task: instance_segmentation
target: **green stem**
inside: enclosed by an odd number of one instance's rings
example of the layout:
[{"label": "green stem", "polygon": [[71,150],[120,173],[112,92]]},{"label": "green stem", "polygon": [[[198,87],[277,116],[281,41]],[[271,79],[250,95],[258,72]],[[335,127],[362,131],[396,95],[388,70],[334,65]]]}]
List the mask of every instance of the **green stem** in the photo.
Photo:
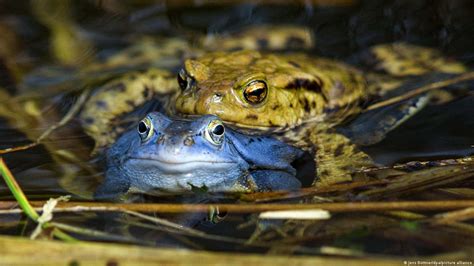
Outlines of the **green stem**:
[{"label": "green stem", "polygon": [[35,221],[39,218],[39,214],[35,210],[30,204],[28,200],[18,184],[2,158],[0,156],[0,172],[8,187],[12,193],[18,203],[27,216],[31,219]]},{"label": "green stem", "polygon": [[81,242],[79,240],[65,233],[59,229],[58,228],[54,228],[53,231],[53,235],[57,238],[66,242],[73,243]]},{"label": "green stem", "polygon": [[[5,182],[15,198],[21,208],[29,218],[38,223],[38,219],[40,216],[31,205],[19,185],[16,181],[11,172],[5,163],[2,157],[0,157],[0,173],[5,181]],[[54,227],[53,232],[53,236],[59,239],[63,240],[67,242],[78,242],[78,240],[61,231],[60,229]],[[43,228],[51,226],[49,223],[44,223]]]}]

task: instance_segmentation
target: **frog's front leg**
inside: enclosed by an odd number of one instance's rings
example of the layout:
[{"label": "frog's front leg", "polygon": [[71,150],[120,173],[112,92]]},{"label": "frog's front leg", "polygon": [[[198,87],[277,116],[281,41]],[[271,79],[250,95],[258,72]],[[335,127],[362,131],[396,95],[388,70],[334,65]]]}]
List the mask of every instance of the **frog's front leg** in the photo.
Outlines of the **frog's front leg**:
[{"label": "frog's front leg", "polygon": [[134,72],[123,76],[113,80],[96,90],[92,96],[86,102],[80,115],[81,123],[86,133],[96,141],[95,150],[108,145],[116,138],[117,134],[124,130],[115,125],[120,117],[131,112],[136,108],[153,99],[156,99],[166,106],[172,101],[179,91],[176,85],[175,76],[169,71],[158,69],[151,69],[144,72]]},{"label": "frog's front leg", "polygon": [[316,172],[317,178],[314,180],[312,185],[319,187],[343,182],[352,181],[352,173],[364,167],[369,167],[375,165],[368,155],[358,149],[346,136],[337,133],[333,130],[327,130],[313,132],[309,135],[311,142],[315,144],[315,152]]},{"label": "frog's front leg", "polygon": [[94,199],[99,200],[119,200],[125,196],[130,187],[130,180],[126,178],[121,174],[121,170],[116,167],[112,167],[107,170],[107,176],[104,180],[102,184],[97,188],[94,194]]}]

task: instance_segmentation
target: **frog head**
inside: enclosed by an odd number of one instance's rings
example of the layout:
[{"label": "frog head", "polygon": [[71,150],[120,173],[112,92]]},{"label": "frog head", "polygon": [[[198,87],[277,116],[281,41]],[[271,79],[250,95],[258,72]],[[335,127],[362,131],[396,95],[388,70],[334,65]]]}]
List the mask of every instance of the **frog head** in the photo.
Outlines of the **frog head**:
[{"label": "frog head", "polygon": [[264,54],[254,51],[239,51],[228,53],[217,52],[207,54],[197,59],[191,59],[187,60],[178,75],[178,82],[183,92],[176,101],[176,111],[185,114],[213,114],[217,115],[226,122],[234,123],[241,127],[283,127],[300,123],[305,117],[323,113],[323,109],[327,106],[325,86],[329,86],[333,83],[323,72],[319,75],[305,71],[298,61],[292,61],[287,58],[270,54]]},{"label": "frog head", "polygon": [[211,191],[224,191],[232,186],[241,177],[245,175],[249,166],[246,162],[229,143],[224,126],[219,118],[211,114],[191,121],[187,120],[173,120],[157,112],[152,112],[139,122],[137,128],[118,140],[108,153],[108,163],[109,169],[117,166],[121,168],[121,175],[125,175],[130,181],[132,190],[142,192],[154,189],[175,192],[190,191],[192,187],[205,187]]}]

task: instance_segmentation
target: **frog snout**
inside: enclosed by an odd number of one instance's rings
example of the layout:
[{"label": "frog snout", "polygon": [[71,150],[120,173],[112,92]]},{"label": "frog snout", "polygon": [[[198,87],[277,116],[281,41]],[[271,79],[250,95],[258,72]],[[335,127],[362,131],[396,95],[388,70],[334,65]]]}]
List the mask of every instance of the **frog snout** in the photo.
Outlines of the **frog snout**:
[{"label": "frog snout", "polygon": [[166,141],[166,145],[177,147],[184,146],[192,146],[195,142],[193,136],[189,135],[184,135],[186,136],[173,136],[167,139],[169,140]]},{"label": "frog snout", "polygon": [[161,145],[159,144],[164,144],[165,142],[166,137],[165,135],[161,135],[157,138],[156,143],[156,144]]},{"label": "frog snout", "polygon": [[176,136],[166,135],[162,135],[157,139],[156,144],[159,145],[159,149],[160,149],[167,152],[164,153],[178,154],[184,149],[185,149],[194,145],[195,143],[194,137],[192,135]]}]

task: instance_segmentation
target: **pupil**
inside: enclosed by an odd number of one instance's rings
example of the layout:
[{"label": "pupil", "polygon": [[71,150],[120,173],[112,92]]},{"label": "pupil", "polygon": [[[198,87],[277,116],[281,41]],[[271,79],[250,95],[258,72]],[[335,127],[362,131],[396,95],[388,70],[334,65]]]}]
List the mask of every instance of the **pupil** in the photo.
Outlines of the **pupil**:
[{"label": "pupil", "polygon": [[142,133],[146,133],[147,129],[148,128],[144,122],[140,122],[138,126],[138,129],[139,133],[144,134]]},{"label": "pupil", "polygon": [[262,96],[263,90],[264,89],[258,88],[260,89],[255,89],[251,91],[250,90],[249,96],[253,98],[258,98],[256,99],[260,98],[261,94]]},{"label": "pupil", "polygon": [[247,101],[253,104],[256,104],[261,102],[265,99],[267,92],[267,87],[265,83],[261,81],[254,81],[248,85],[244,92],[244,96]]},{"label": "pupil", "polygon": [[222,135],[224,132],[224,127],[222,125],[219,125],[215,126],[212,132],[214,133],[212,134],[218,135]]}]

